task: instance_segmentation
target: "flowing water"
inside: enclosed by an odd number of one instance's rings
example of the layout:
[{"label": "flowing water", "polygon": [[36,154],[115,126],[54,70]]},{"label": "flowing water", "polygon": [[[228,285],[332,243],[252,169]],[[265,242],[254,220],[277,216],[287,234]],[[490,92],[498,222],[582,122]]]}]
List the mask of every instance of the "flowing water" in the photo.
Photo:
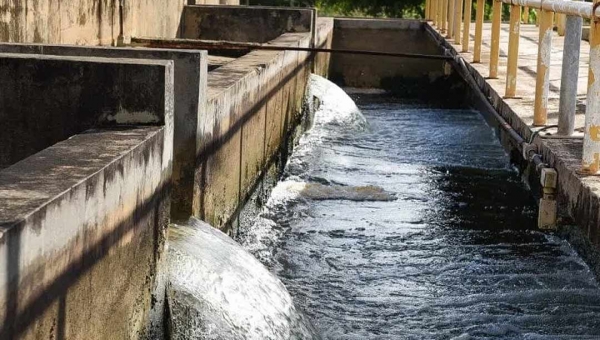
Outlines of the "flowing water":
[{"label": "flowing water", "polygon": [[187,225],[174,225],[169,228],[169,277],[168,296],[170,317],[169,326],[172,339],[233,340],[251,339],[256,340],[318,340],[319,336],[303,314],[297,311],[289,294],[283,284],[252,256],[226,235],[207,224],[192,218]]},{"label": "flowing water", "polygon": [[600,339],[600,289],[588,267],[564,240],[535,230],[536,209],[493,132],[478,113],[470,110],[452,110],[397,100],[388,96],[364,93],[354,95],[363,114],[346,95],[323,79],[315,76],[311,78],[312,89],[321,100],[321,109],[315,114],[315,126],[304,135],[288,164],[283,179],[275,188],[264,210],[253,226],[241,230],[238,241],[282,279],[298,306],[306,312],[324,339],[589,339]]}]

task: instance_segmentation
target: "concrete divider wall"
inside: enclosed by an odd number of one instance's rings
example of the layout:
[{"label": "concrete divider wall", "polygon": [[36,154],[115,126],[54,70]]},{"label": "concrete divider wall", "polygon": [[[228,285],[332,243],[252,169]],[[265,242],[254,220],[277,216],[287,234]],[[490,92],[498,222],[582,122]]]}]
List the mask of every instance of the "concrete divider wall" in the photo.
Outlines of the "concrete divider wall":
[{"label": "concrete divider wall", "polygon": [[[173,151],[173,63],[169,61],[60,57],[29,55],[1,55],[0,70],[18,70],[20,75],[27,75],[18,82],[3,76],[2,91],[9,90],[4,82],[10,80],[20,91],[17,97],[2,96],[3,100],[30,100],[34,103],[66,103],[54,100],[70,93],[78,105],[53,106],[51,111],[38,106],[38,113],[72,116],[72,111],[87,107],[85,94],[97,94],[97,86],[104,90],[114,106],[103,106],[106,110],[132,103],[138,112],[143,112],[142,120],[136,121],[141,115],[115,116],[117,125],[88,130],[56,144],[0,171],[0,301],[0,339],[112,339],[135,338],[144,333],[151,318],[152,306],[159,309],[162,296],[152,295],[159,284],[157,273],[162,261],[169,207],[169,191]],[[26,110],[26,104],[12,104]],[[110,111],[104,111],[105,117],[113,116]],[[147,126],[149,116],[153,124]]]},{"label": "concrete divider wall", "polygon": [[[426,84],[444,76],[444,61],[375,56],[343,54],[334,54],[332,58],[332,66],[330,70],[331,79],[341,85],[350,87],[391,89],[412,84]],[[336,18],[334,26],[333,43],[333,48],[377,51],[386,52],[431,54],[436,55],[442,54],[440,48],[426,33],[422,22],[416,20],[376,19],[358,19]]]},{"label": "concrete divider wall", "polygon": [[313,24],[314,11],[310,9],[253,6],[249,7],[239,6],[185,6],[180,38],[191,39],[216,40],[265,43],[278,37],[282,34],[292,32],[310,32]]},{"label": "concrete divider wall", "polygon": [[3,123],[0,127],[0,168],[6,167],[55,143],[99,124],[104,125],[140,122],[148,124],[164,124],[165,103],[164,90],[147,85],[148,81],[164,85],[164,67],[162,63],[149,61],[143,62],[122,59],[117,61],[101,58],[89,59],[73,57],[63,58],[13,54],[0,54],[0,117]]},{"label": "concrete divider wall", "polygon": [[[202,146],[198,155],[199,164],[196,175],[196,186],[201,189],[194,199],[194,213],[214,226],[221,228],[229,227],[238,210],[248,197],[257,180],[285,145],[285,140],[302,115],[301,108],[310,69],[308,54],[291,51],[254,51],[209,73],[208,78],[208,100],[206,118],[202,120],[201,133]],[[288,33],[272,41],[272,44],[308,47],[311,42],[311,33]]]},{"label": "concrete divider wall", "polygon": [[[0,43],[0,53],[28,53],[63,56],[71,56],[146,59],[172,60],[174,64],[174,86],[175,90],[174,105],[175,118],[174,137],[174,154],[173,175],[174,189],[172,193],[172,219],[187,219],[192,213],[192,200],[194,187],[195,159],[198,146],[197,132],[198,122],[204,114],[206,99],[207,61],[207,55],[206,51],[179,50],[139,48],[83,47],[77,46],[30,44],[16,44]],[[2,161],[0,157],[0,166]]]}]

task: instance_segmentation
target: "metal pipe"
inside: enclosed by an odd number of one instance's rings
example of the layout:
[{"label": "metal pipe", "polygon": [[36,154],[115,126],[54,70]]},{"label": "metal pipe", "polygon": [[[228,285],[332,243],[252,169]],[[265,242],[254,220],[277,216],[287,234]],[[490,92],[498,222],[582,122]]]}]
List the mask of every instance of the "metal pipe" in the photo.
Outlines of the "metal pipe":
[{"label": "metal pipe", "polygon": [[539,31],[538,57],[537,60],[537,74],[534,107],[534,115],[533,126],[541,126],[546,125],[547,121],[549,86],[549,77],[551,60],[552,30],[554,13],[548,11],[542,10]]},{"label": "metal pipe", "polygon": [[579,70],[580,51],[581,43],[583,18],[575,16],[567,16],[566,21],[566,27],[563,52],[563,58],[560,90],[558,134],[561,135],[571,136],[574,132]]},{"label": "metal pipe", "polygon": [[291,51],[310,52],[329,53],[352,54],[378,56],[408,58],[417,59],[450,60],[454,58],[444,55],[430,55],[410,53],[401,53],[385,52],[362,50],[338,49],[318,48],[272,45],[267,45],[256,43],[250,43],[221,41],[182,39],[169,39],[143,38],[131,38],[131,46],[158,48],[190,49],[211,50],[259,50],[282,51]]},{"label": "metal pipe", "polygon": [[475,37],[474,48],[473,63],[480,63],[481,61],[482,33],[483,35],[483,24],[485,12],[485,0],[477,0],[476,14]]},{"label": "metal pipe", "polygon": [[498,78],[499,52],[500,36],[500,32],[502,12],[502,2],[498,0],[493,0],[493,4],[492,13],[493,16],[492,21],[491,44],[490,57],[489,78],[495,79]]},{"label": "metal pipe", "polygon": [[511,5],[510,13],[509,41],[507,66],[506,83],[505,98],[512,98],[516,96],[518,63],[518,57],[520,33],[520,29],[521,5]]},{"label": "metal pipe", "polygon": [[[537,9],[542,9],[553,12],[563,14],[577,16],[584,18],[591,19],[592,15],[593,5],[590,3],[579,1],[551,0],[499,0],[504,3]],[[596,8],[596,16],[600,16],[600,8]]]},{"label": "metal pipe", "polygon": [[[590,41],[590,85],[588,89],[586,111],[582,163],[582,172],[589,174],[594,174],[598,173],[600,166],[600,22],[597,20],[592,20],[590,30],[593,32]],[[594,0],[594,6],[600,4],[600,0]]]},{"label": "metal pipe", "polygon": [[464,0],[465,4],[464,11],[464,27],[462,43],[462,52],[468,52],[469,50],[470,30],[471,18],[472,14],[473,0]]}]

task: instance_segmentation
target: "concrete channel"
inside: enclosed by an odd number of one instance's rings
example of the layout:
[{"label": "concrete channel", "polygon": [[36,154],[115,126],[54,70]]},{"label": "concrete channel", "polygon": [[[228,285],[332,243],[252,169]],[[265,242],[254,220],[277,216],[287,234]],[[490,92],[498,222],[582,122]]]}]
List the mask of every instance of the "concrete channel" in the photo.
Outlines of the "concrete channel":
[{"label": "concrete channel", "polygon": [[[524,170],[532,167],[517,156],[517,148],[496,118],[500,115],[526,140],[533,134],[526,111],[529,105],[499,97],[494,81],[486,80],[477,67],[467,63],[464,70],[454,62],[290,51],[247,51],[237,55],[226,52],[143,47],[130,41],[188,39],[263,43],[280,46],[334,48],[460,56],[455,48],[425,22],[415,20],[322,18],[312,9],[235,6],[237,1],[188,5],[180,1],[113,1],[104,7],[85,0],[72,8],[47,0],[25,8],[10,2],[0,8],[0,135],[0,320],[0,339],[127,339],[163,335],[164,317],[166,235],[169,223],[195,216],[224,231],[234,233],[245,210],[252,212],[257,192],[265,190],[269,178],[277,178],[294,143],[309,124],[313,103],[307,96],[307,82],[311,73],[327,76],[344,87],[377,88],[454,105],[465,102],[484,113],[505,146]],[[543,161],[558,172],[559,213],[580,227],[562,227],[593,263],[600,238],[598,231],[600,212],[597,177],[581,177],[576,171],[582,139],[545,139],[540,144]],[[540,186],[532,185],[533,194],[540,196]],[[42,11],[58,14],[41,16]]]}]

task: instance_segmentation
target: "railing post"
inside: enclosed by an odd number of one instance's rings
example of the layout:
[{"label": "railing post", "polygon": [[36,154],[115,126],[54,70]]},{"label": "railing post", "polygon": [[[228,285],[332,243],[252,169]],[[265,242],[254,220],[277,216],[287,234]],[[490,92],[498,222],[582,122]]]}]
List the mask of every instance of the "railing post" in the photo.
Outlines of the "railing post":
[{"label": "railing post", "polygon": [[475,37],[473,62],[474,63],[480,63],[481,61],[482,33],[483,35],[483,23],[485,12],[485,0],[477,0],[476,9],[476,14]]},{"label": "railing post", "polygon": [[498,78],[499,50],[500,38],[500,32],[502,12],[502,3],[498,0],[493,0],[493,4],[492,13],[493,16],[492,21],[491,44],[490,57],[489,78],[493,79]]},{"label": "railing post", "polygon": [[523,8],[522,21],[525,24],[529,24],[529,17],[530,11],[528,6],[526,6]]},{"label": "railing post", "polygon": [[521,9],[520,5],[511,4],[510,11],[509,45],[508,52],[506,83],[505,98],[511,98],[516,96],[518,57],[519,46],[520,30]]},{"label": "railing post", "polygon": [[449,0],[448,13],[448,28],[446,38],[451,39],[454,35],[454,24],[456,8],[455,8],[457,0]]},{"label": "railing post", "polygon": [[583,18],[576,16],[567,16],[566,21],[566,27],[563,54],[563,59],[560,92],[558,134],[563,135],[572,135],[574,130],[578,81],[580,52],[582,33]]},{"label": "railing post", "polygon": [[447,20],[448,8],[449,0],[441,0],[442,6],[441,33],[445,33],[446,31]]},{"label": "railing post", "polygon": [[469,50],[470,30],[471,16],[472,14],[473,0],[464,0],[464,27],[462,43],[462,52],[468,52]]},{"label": "railing post", "polygon": [[426,0],[425,3],[425,20],[430,20],[431,16],[430,15],[430,10],[431,0]]},{"label": "railing post", "polygon": [[454,32],[455,44],[461,44],[461,34],[463,10],[463,1],[465,0],[455,0],[455,5],[454,26]]},{"label": "railing post", "polygon": [[566,16],[563,14],[557,14],[556,17],[556,22],[557,32],[559,36],[564,36],[565,34],[565,26]]},{"label": "railing post", "polygon": [[438,30],[441,30],[441,18],[442,12],[441,8],[443,1],[444,0],[436,0],[436,5],[435,12],[436,10],[435,19],[435,25]]},{"label": "railing post", "polygon": [[551,59],[551,50],[553,29],[552,31],[554,13],[546,10],[541,10],[541,15],[539,31],[539,39],[537,65],[537,73],[534,108],[534,115],[533,126],[544,126],[547,122],[547,115],[549,88],[549,78]]},{"label": "railing post", "polygon": [[[582,173],[593,174],[598,173],[600,162],[600,23],[597,18],[591,19],[590,34],[591,32],[590,44],[590,86],[588,87],[583,148]],[[594,8],[600,1],[600,0],[594,0]]]}]

